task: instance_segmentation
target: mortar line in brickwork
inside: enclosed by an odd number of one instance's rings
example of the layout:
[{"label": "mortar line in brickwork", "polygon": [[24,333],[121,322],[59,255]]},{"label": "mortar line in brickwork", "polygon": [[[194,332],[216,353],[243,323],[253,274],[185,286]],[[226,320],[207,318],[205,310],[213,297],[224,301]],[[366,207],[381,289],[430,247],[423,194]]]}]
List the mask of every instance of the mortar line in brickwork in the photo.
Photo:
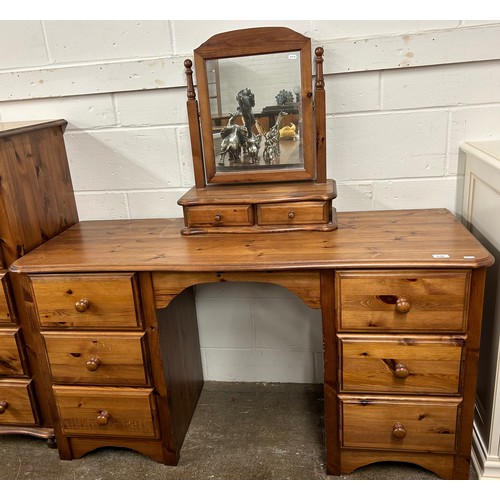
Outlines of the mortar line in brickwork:
[{"label": "mortar line in brickwork", "polygon": [[45,25],[44,21],[40,21],[42,34],[43,38],[45,54],[46,54],[49,64],[52,64],[52,58],[50,52],[49,45],[46,32]]},{"label": "mortar line in brickwork", "polygon": [[119,190],[112,190],[108,189],[102,190],[74,190],[75,195],[90,194],[116,194],[139,193],[159,193],[166,192],[176,193],[174,192],[184,193],[186,189],[186,186],[177,186],[179,187],[159,188],[130,188]]},{"label": "mortar line in brickwork", "polygon": [[348,180],[343,180],[337,179],[336,181],[337,187],[344,185],[348,186],[352,185],[367,184],[371,184],[381,182],[388,182],[423,181],[434,181],[442,179],[447,180],[453,179],[457,174],[450,174],[448,175],[427,176],[423,177],[411,177],[407,176],[401,177],[396,177],[368,179],[366,178],[362,179]]},{"label": "mortar line in brickwork", "polygon": [[378,108],[380,111],[384,109],[383,100],[384,90],[383,85],[384,87],[384,79],[383,77],[384,71],[379,71],[378,76]]},{"label": "mortar line in brickwork", "polygon": [[93,128],[71,129],[66,132],[66,135],[75,135],[84,133],[103,132],[116,131],[117,132],[125,130],[130,131],[143,131],[149,129],[172,129],[187,128],[189,124],[182,122],[173,124],[155,125],[146,125],[142,126],[132,125],[134,126],[121,125],[105,126]]},{"label": "mortar line in brickwork", "polygon": [[448,111],[447,130],[446,137],[445,152],[446,156],[445,157],[444,174],[449,175],[450,168],[450,164],[452,151],[451,152],[452,132],[451,133],[452,125],[452,111],[450,108]]},{"label": "mortar line in brickwork", "polygon": [[472,104],[459,104],[451,105],[433,106],[413,108],[386,109],[378,110],[367,110],[346,112],[342,113],[342,112],[327,113],[327,118],[363,116],[397,114],[414,113],[424,113],[428,111],[436,112],[441,111],[448,111],[452,112],[456,110],[462,110],[480,108],[491,108],[500,107],[500,103],[497,101],[492,101],[492,102]]},{"label": "mortar line in brickwork", "polygon": [[122,127],[122,125],[120,119],[120,113],[117,105],[116,98],[116,93],[111,93],[110,98],[111,96],[111,103],[115,120],[116,126]]},{"label": "mortar line in brickwork", "polygon": [[175,34],[174,25],[172,20],[168,20],[168,24],[167,22],[168,27],[169,43],[170,52],[173,56],[175,53]]}]

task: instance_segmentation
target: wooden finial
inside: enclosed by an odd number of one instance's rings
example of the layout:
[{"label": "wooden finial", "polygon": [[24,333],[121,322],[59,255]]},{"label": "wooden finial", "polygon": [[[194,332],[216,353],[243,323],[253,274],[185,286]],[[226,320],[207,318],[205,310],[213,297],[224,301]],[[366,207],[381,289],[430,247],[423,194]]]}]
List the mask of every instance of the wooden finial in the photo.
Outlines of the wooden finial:
[{"label": "wooden finial", "polygon": [[320,89],[324,89],[323,60],[324,49],[322,47],[318,47],[315,49],[316,61],[316,77],[315,88],[319,90]]},{"label": "wooden finial", "polygon": [[187,78],[187,96],[188,100],[195,100],[196,98],[196,93],[194,87],[193,79],[192,62],[190,59],[186,59],[184,62],[185,69],[185,73]]},{"label": "wooden finial", "polygon": [[316,59],[315,100],[316,139],[316,183],[326,183],[326,116],[325,93],[325,85],[323,73],[323,59],[324,49],[318,46],[315,50]]}]

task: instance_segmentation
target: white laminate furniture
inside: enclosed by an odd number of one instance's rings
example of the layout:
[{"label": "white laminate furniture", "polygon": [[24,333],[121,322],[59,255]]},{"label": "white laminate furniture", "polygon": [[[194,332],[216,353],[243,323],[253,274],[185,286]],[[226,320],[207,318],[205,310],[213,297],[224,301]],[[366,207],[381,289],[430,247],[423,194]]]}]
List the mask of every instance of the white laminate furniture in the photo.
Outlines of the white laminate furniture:
[{"label": "white laminate furniture", "polygon": [[495,141],[468,142],[461,145],[459,155],[459,178],[462,184],[459,188],[457,208],[471,232],[486,246],[497,262],[487,270],[483,320],[483,332],[480,351],[475,414],[472,461],[480,479],[500,479],[500,140]]}]

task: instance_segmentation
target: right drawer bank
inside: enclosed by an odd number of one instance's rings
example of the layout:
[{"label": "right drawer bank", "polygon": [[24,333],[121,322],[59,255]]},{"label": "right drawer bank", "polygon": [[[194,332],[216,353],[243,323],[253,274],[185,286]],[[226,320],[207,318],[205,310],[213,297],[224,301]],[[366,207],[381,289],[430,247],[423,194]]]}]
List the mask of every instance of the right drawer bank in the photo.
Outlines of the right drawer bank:
[{"label": "right drawer bank", "polygon": [[471,281],[471,270],[429,270],[355,271],[337,271],[335,280],[336,294],[335,310],[337,366],[337,401],[341,465],[341,472],[346,473],[362,465],[376,461],[393,460],[405,461],[421,465],[436,472],[443,477],[453,477],[460,430],[460,416],[463,399],[463,368],[467,344],[467,331]]}]

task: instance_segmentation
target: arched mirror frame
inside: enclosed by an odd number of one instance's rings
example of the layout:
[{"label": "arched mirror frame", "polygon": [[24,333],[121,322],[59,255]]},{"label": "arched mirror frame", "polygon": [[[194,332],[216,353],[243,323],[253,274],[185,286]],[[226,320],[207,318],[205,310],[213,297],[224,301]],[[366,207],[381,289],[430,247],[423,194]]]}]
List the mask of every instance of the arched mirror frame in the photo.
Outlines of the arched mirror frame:
[{"label": "arched mirror frame", "polygon": [[[322,95],[323,114],[320,122],[314,120],[314,99],[312,87],[312,63],[310,39],[290,29],[282,27],[267,27],[238,30],[219,34],[212,37],[194,51],[194,57],[199,104],[200,130],[190,122],[191,141],[198,139],[202,142],[199,148],[193,148],[193,157],[197,187],[207,184],[237,184],[261,182],[304,181],[316,180],[323,183],[325,174],[316,170],[317,150],[322,149],[324,140],[324,95]],[[206,64],[208,60],[278,53],[297,51],[300,55],[300,75],[301,81],[300,96],[303,142],[303,168],[275,168],[271,165],[263,170],[243,169],[239,171],[223,172],[217,171],[212,130],[212,118],[210,106]],[[321,66],[321,75],[316,76],[316,93],[324,91]],[[322,128],[323,132],[318,134],[318,125]],[[186,65],[189,79],[190,67]],[[322,60],[322,48],[318,59]],[[191,99],[195,99],[193,90]],[[318,87],[318,76],[321,78]]]}]

